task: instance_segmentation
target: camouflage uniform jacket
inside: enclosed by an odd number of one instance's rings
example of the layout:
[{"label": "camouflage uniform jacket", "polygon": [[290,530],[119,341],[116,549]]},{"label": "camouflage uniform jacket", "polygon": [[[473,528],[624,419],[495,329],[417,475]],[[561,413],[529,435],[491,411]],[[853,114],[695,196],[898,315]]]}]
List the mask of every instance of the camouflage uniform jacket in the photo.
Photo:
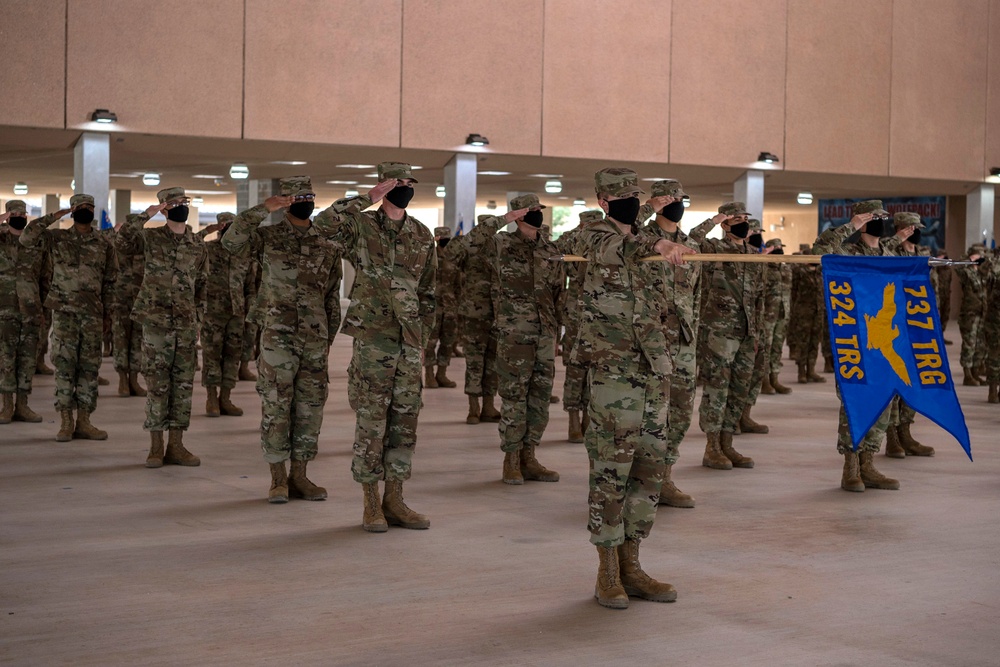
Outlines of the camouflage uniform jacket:
[{"label": "camouflage uniform jacket", "polygon": [[46,257],[43,249],[23,247],[19,241],[19,237],[12,234],[8,225],[0,225],[0,310],[17,311],[25,318],[37,324],[41,323],[43,314],[40,293],[40,285],[46,265]]},{"label": "camouflage uniform jacket", "polygon": [[115,285],[115,298],[116,306],[122,309],[131,310],[138,295],[143,281],[145,265],[144,257],[117,252],[118,276]]},{"label": "camouflage uniform jacket", "polygon": [[805,264],[796,264],[792,271],[792,280],[790,312],[797,318],[811,321],[820,318],[824,312],[824,296],[821,269],[819,265]]},{"label": "camouflage uniform jacket", "polygon": [[423,349],[434,326],[435,310],[435,282],[437,262],[433,236],[428,228],[407,213],[402,221],[391,221],[381,208],[371,212],[363,211],[373,204],[366,195],[338,200],[317,216],[313,224],[321,233],[329,236],[354,262],[357,273],[343,328],[345,334],[355,337],[381,332],[390,333],[401,332],[404,344]]},{"label": "camouflage uniform jacket", "polygon": [[979,266],[973,265],[954,266],[955,271],[958,276],[961,287],[961,293],[960,314],[968,316],[981,316],[985,314],[987,299],[987,289],[989,273],[983,266],[988,266],[989,262]]},{"label": "camouflage uniform jacket", "polygon": [[655,254],[653,246],[658,239],[643,235],[635,237],[625,235],[613,221],[604,220],[591,224],[581,232],[576,248],[588,261],[581,269],[584,275],[580,301],[581,310],[580,333],[571,357],[573,363],[608,371],[646,361],[653,372],[659,375],[669,375],[673,368],[663,329],[664,304],[662,278],[652,262],[640,262],[641,258]]},{"label": "camouflage uniform jacket", "polygon": [[206,260],[206,253],[202,239],[195,236],[190,227],[186,227],[183,233],[175,234],[166,225],[144,229],[143,225],[149,220],[148,214],[129,214],[115,241],[116,249],[123,255],[143,255],[144,276],[132,312],[132,319],[155,327],[178,330],[198,327],[198,306],[201,302],[204,283],[203,267]]},{"label": "camouflage uniform jacket", "polygon": [[461,274],[454,259],[455,251],[451,251],[451,246],[456,244],[459,239],[452,239],[444,249],[438,248],[438,264],[436,276],[435,297],[436,307],[450,313],[457,313],[459,304],[458,300],[461,287],[460,282]]},{"label": "camouflage uniform jacket", "polygon": [[482,248],[489,261],[494,276],[493,283],[497,331],[503,335],[534,339],[543,334],[555,335],[558,328],[557,307],[564,277],[561,264],[549,258],[560,253],[555,245],[539,236],[533,241],[518,231],[496,233],[508,223],[501,216],[483,219],[469,234]]},{"label": "camouflage uniform jacket", "polygon": [[[566,277],[566,286],[561,296],[559,307],[561,315],[560,322],[568,327],[570,323],[579,319],[579,297],[582,287],[584,272],[581,268],[581,262],[565,262],[563,271]],[[576,245],[581,235],[581,225],[562,234],[554,243],[560,254],[577,254]]]},{"label": "camouflage uniform jacket", "polygon": [[764,309],[765,317],[774,321],[780,321],[789,315],[790,311],[792,276],[792,265],[783,263],[765,264],[765,304]]},{"label": "camouflage uniform jacket", "polygon": [[[668,339],[673,344],[678,343],[687,345],[696,344],[701,308],[701,264],[693,262],[680,266],[675,266],[665,262],[657,263],[664,273],[663,277],[665,297],[668,306],[665,323]],[[664,231],[654,219],[643,228],[643,232],[651,236],[656,240],[665,239],[699,251],[700,245],[679,229],[673,235]]]},{"label": "camouflage uniform jacket", "polygon": [[447,250],[460,273],[464,275],[459,306],[459,311],[465,319],[493,321],[494,317],[492,286],[492,275],[488,259],[482,248],[482,240],[476,244],[471,232],[449,243]]},{"label": "camouflage uniform jacket", "polygon": [[850,237],[858,233],[850,223],[827,229],[816,240],[813,247],[813,254],[832,254],[854,256],[895,256],[900,246],[899,237],[880,238],[877,247],[873,248],[864,243],[859,237],[856,241],[849,241]]},{"label": "camouflage uniform jacket", "polygon": [[[316,228],[315,223],[305,230],[298,230],[286,218],[274,225],[258,226],[270,215],[264,205],[258,205],[239,214],[222,237],[220,244],[235,257],[241,255],[256,262],[262,268],[260,285],[247,320],[273,331],[320,338],[332,344],[341,322],[339,292],[342,272],[340,248]],[[252,290],[253,277],[249,269],[245,275],[247,282],[235,291]]]},{"label": "camouflage uniform jacket", "polygon": [[[762,314],[763,298],[763,264],[727,262],[717,262],[706,268],[703,280],[703,303],[701,324],[718,335],[730,338],[740,338],[756,335]],[[719,239],[705,238],[715,225],[710,219],[691,230],[690,239],[698,243],[701,252],[723,254],[752,254],[756,251],[747,244],[733,242],[727,238]]]},{"label": "camouflage uniform jacket", "polygon": [[102,317],[105,310],[110,310],[116,273],[116,262],[114,249],[104,236],[94,231],[82,234],[73,229],[48,229],[49,225],[58,221],[54,213],[29,222],[20,237],[21,244],[27,248],[40,248],[50,256],[53,269],[51,285],[43,305],[58,312],[79,313]]},{"label": "camouflage uniform jacket", "polygon": [[233,316],[245,319],[254,291],[254,279],[249,252],[243,251],[236,253],[229,252],[219,240],[205,243],[208,259],[205,265],[205,278],[204,300],[202,307],[206,317],[211,314],[226,318]]}]

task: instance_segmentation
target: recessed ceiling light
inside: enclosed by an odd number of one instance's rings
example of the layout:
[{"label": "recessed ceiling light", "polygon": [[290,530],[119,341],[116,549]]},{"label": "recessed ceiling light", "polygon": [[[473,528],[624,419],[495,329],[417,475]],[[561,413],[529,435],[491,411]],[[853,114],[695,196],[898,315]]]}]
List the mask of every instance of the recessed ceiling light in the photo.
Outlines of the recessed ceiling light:
[{"label": "recessed ceiling light", "polygon": [[19,195],[26,195],[28,192],[28,188],[27,183],[19,182],[14,185],[13,190],[14,194]]},{"label": "recessed ceiling light", "polygon": [[560,200],[566,200],[570,198],[567,196],[560,196],[556,198]]},{"label": "recessed ceiling light", "polygon": [[149,186],[157,186],[160,182],[160,175],[157,173],[147,173],[142,176],[142,184]]},{"label": "recessed ceiling light", "polygon": [[538,173],[534,174],[529,174],[528,177],[547,178],[554,179],[563,177],[563,174],[553,174]]},{"label": "recessed ceiling light", "polygon": [[[200,197],[196,197],[192,198],[192,205],[197,207],[202,205],[204,202],[203,198],[199,196]],[[187,191],[184,192],[187,193]]]},{"label": "recessed ceiling light", "polygon": [[234,163],[229,170],[229,174],[231,178],[239,180],[246,180],[249,176],[249,169],[247,165],[243,163]]},{"label": "recessed ceiling light", "polygon": [[280,165],[295,166],[299,166],[309,164],[305,161],[298,161],[294,160],[292,161],[272,161],[271,164]]},{"label": "recessed ceiling light", "polygon": [[494,210],[497,208],[497,204],[495,200],[488,200],[486,207],[489,210]]},{"label": "recessed ceiling light", "polygon": [[808,192],[800,192],[797,196],[797,203],[804,205],[813,204],[813,195]]},{"label": "recessed ceiling light", "polygon": [[551,180],[546,182],[544,188],[547,193],[552,194],[556,194],[562,192],[562,185],[561,181],[555,180]]},{"label": "recessed ceiling light", "polygon": [[411,165],[411,170],[419,170],[423,169],[423,166],[417,165]]},{"label": "recessed ceiling light", "polygon": [[372,169],[377,165],[367,164],[338,164],[335,168],[349,168],[368,169]]},{"label": "recessed ceiling light", "polygon": [[350,189],[345,191],[345,197],[352,198],[350,197],[355,197],[359,196],[359,194],[358,190],[354,189]]},{"label": "recessed ceiling light", "polygon": [[666,178],[642,178],[641,180],[645,182],[654,182],[664,180],[669,180]]},{"label": "recessed ceiling light", "polygon": [[574,200],[574,206],[586,206],[586,201],[582,198],[578,198]]},{"label": "recessed ceiling light", "polygon": [[211,180],[222,179],[226,177],[223,175],[198,174],[197,174],[190,177],[196,179],[202,179]]},{"label": "recessed ceiling light", "polygon": [[512,173],[508,171],[491,171],[479,171],[478,174],[480,176],[502,176],[509,175]]},{"label": "recessed ceiling light", "polygon": [[330,180],[326,181],[327,184],[344,185],[356,185],[358,181],[352,180]]},{"label": "recessed ceiling light", "polygon": [[437,197],[442,198],[446,197],[446,187],[442,185],[436,187],[435,193]]},{"label": "recessed ceiling light", "polygon": [[688,197],[683,199],[683,204],[684,208],[687,208],[691,206],[691,201]]},{"label": "recessed ceiling light", "polygon": [[378,177],[378,173],[376,172],[372,173],[362,175],[367,178],[376,178]]}]

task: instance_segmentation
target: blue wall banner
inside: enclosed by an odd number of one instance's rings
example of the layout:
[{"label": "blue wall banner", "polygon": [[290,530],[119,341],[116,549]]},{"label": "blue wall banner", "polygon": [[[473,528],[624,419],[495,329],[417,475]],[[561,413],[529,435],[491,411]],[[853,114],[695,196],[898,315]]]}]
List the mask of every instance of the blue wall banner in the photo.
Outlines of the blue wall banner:
[{"label": "blue wall banner", "polygon": [[[894,214],[901,211],[918,213],[926,227],[922,232],[921,244],[929,247],[934,254],[945,246],[946,196],[920,196],[918,197],[894,197],[880,198],[889,214]],[[851,211],[853,203],[869,199],[879,199],[878,196],[852,199],[822,199],[818,201],[818,230],[820,234],[830,228],[846,224],[852,217]]]},{"label": "blue wall banner", "polygon": [[928,258],[924,257],[876,257],[823,255],[822,262],[826,305],[836,379],[849,423],[852,441],[855,449],[896,394],[915,410],[954,435],[972,460],[969,434],[955,390],[944,345],[936,303],[930,282]]}]

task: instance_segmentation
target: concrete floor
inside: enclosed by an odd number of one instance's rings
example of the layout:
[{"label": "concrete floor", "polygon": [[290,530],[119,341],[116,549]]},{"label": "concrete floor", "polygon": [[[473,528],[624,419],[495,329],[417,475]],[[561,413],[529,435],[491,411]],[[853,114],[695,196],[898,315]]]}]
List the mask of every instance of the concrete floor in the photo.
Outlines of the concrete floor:
[{"label": "concrete floor", "polygon": [[[680,600],[670,605],[635,600],[626,612],[601,609],[592,598],[597,559],[586,532],[587,461],[582,446],[565,443],[567,417],[556,405],[539,458],[563,475],[559,483],[504,486],[495,424],[465,425],[466,400],[460,389],[427,390],[413,477],[406,487],[409,504],[432,518],[432,529],[372,535],[361,531],[361,492],[348,473],[354,420],[344,389],[351,339],[340,335],[331,354],[332,381],[319,457],[310,468],[311,478],[329,489],[330,500],[270,506],[264,500],[270,479],[258,447],[259,402],[251,383],[240,383],[234,398],[248,413],[242,418],[204,418],[204,389],[197,387],[189,448],[204,459],[201,468],[143,468],[148,438],[141,430],[144,398],[119,398],[106,386],[93,422],[111,432],[109,441],[56,444],[51,376],[39,378],[32,402],[46,423],[0,425],[0,665],[337,665],[589,665],[594,664],[971,666],[1000,664],[1000,454],[997,449],[1000,408],[985,403],[985,389],[958,387],[973,438],[974,464],[951,437],[921,417],[913,433],[939,450],[934,459],[877,460],[883,471],[902,480],[902,490],[848,494],[839,489],[841,462],[834,449],[837,405],[832,384],[793,385],[792,396],[762,396],[754,414],[773,434],[738,437],[736,447],[757,459],[755,470],[714,471],[701,467],[702,435],[695,427],[684,444],[674,478],[699,504],[694,510],[661,508],[653,534],[641,550],[646,571],[677,586]],[[464,366],[458,359],[449,374],[460,380]],[[786,364],[782,381],[793,383],[793,368]],[[114,378],[109,359],[102,373]]]}]

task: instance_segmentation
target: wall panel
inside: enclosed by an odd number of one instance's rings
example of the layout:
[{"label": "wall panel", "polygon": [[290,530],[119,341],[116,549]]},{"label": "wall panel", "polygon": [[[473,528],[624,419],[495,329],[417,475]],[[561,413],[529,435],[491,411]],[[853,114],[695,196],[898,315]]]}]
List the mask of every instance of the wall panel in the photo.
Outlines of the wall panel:
[{"label": "wall panel", "polygon": [[889,148],[892,0],[789,0],[786,120],[785,168],[791,170],[887,175]]},{"label": "wall panel", "polygon": [[894,3],[893,29],[892,94],[890,141],[890,176],[981,180],[984,162],[986,81],[987,77],[987,0],[907,0]]},{"label": "wall panel", "polygon": [[239,138],[241,134],[242,102],[243,0],[172,0],[169,12],[158,0],[71,0],[68,14],[67,127],[80,127],[97,107],[110,109],[119,115],[119,129],[145,133]]},{"label": "wall panel", "polygon": [[66,32],[66,0],[4,0],[0,18],[0,89],[5,99],[0,106],[0,125],[10,125],[55,128],[64,128],[65,80],[64,56]]},{"label": "wall panel", "polygon": [[542,0],[404,0],[403,11],[402,144],[406,147],[451,150],[463,145],[467,134],[474,132],[486,135],[497,153],[539,155],[542,81]]},{"label": "wall panel", "polygon": [[247,0],[245,138],[258,139],[304,141],[360,145],[399,146],[400,69],[402,0],[380,0],[377,4],[364,0],[283,0],[280,4],[281,18],[300,17],[304,20],[275,20],[275,0]]},{"label": "wall panel", "polygon": [[[990,167],[1000,167],[1000,3],[994,2],[989,5],[988,83],[987,92],[986,124],[985,174],[989,174]],[[1000,216],[1000,207],[996,207],[997,213]]]},{"label": "wall panel", "polygon": [[581,3],[577,0],[546,0],[542,145],[544,155],[581,157],[625,161],[667,162],[669,137],[671,0],[619,0],[609,3],[586,3],[587,11],[580,11]]},{"label": "wall panel", "polygon": [[768,151],[782,155],[784,141],[786,0],[759,0],[752,2],[737,0],[674,0],[670,120],[670,161],[678,163],[729,166],[747,166],[755,162],[760,151]]}]

